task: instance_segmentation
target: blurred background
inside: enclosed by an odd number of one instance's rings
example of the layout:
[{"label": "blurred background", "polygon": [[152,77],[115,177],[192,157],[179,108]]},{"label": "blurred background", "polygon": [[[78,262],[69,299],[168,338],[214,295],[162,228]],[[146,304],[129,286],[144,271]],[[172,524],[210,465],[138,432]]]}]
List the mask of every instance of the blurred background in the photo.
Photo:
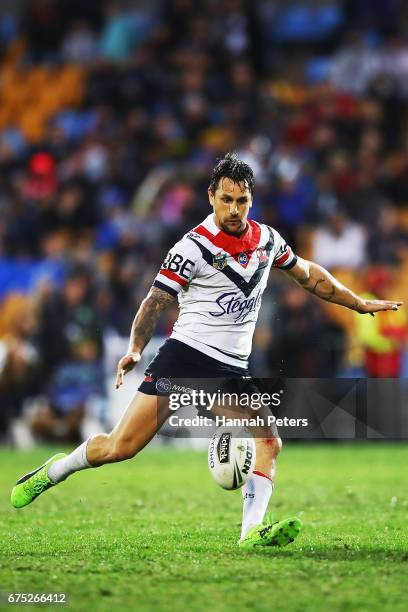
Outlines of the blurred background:
[{"label": "blurred background", "polygon": [[[408,104],[408,4],[400,0],[165,0],[1,0],[0,19],[0,440],[24,449],[39,441],[74,442],[111,425],[133,394],[144,367],[128,378],[125,390],[113,393],[113,376],[118,358],[125,352],[132,320],[170,245],[210,212],[206,190],[215,159],[233,148],[255,170],[256,188],[252,217],[275,226],[300,255],[322,264],[355,291],[380,298],[408,299]],[[408,378],[406,309],[369,318],[317,300],[273,270],[254,339],[252,369],[255,376]],[[170,331],[177,314],[176,305],[164,315],[144,356],[145,364]]]}]

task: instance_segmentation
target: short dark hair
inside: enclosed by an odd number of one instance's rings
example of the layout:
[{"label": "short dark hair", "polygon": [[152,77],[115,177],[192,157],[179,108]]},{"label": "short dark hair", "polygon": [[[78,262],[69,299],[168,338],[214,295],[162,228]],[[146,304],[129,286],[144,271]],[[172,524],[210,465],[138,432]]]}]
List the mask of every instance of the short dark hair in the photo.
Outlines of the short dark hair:
[{"label": "short dark hair", "polygon": [[209,188],[212,193],[215,193],[221,178],[226,177],[237,183],[245,182],[247,185],[252,195],[255,183],[253,172],[249,165],[239,159],[234,152],[229,152],[221,159],[219,159],[211,174]]}]

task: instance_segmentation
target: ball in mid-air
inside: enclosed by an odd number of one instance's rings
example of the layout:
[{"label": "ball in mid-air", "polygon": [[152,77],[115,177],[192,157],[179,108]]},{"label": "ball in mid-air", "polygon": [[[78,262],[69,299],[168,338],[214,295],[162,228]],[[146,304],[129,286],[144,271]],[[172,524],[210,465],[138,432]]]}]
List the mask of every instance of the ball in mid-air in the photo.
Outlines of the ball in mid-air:
[{"label": "ball in mid-air", "polygon": [[243,427],[238,428],[230,427],[222,427],[217,429],[210,441],[208,449],[208,465],[212,478],[223,488],[229,490],[234,490],[243,486],[248,479],[255,466],[256,458],[256,448],[254,440],[248,430]]}]

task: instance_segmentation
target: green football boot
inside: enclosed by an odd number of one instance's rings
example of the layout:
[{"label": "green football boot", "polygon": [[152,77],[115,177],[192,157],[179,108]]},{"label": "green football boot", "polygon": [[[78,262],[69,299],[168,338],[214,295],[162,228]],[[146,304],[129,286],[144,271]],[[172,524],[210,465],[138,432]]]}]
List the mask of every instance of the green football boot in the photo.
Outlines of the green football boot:
[{"label": "green football boot", "polygon": [[278,522],[272,522],[271,518],[267,517],[265,523],[256,526],[249,530],[245,537],[237,543],[240,547],[248,549],[260,546],[270,546],[283,547],[293,542],[300,532],[302,527],[302,523],[298,517],[291,517]]},{"label": "green football boot", "polygon": [[33,502],[39,495],[57,483],[52,482],[48,476],[48,469],[52,463],[67,456],[65,453],[60,453],[51,457],[46,463],[25,475],[18,480],[11,493],[11,504],[16,508],[21,508]]}]

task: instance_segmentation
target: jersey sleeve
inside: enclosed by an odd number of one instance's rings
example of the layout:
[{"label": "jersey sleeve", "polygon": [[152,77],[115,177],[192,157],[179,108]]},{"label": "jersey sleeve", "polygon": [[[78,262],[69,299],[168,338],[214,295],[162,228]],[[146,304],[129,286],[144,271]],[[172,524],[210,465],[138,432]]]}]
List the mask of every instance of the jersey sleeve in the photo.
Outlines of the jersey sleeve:
[{"label": "jersey sleeve", "polygon": [[272,266],[280,268],[286,270],[291,269],[297,262],[297,257],[291,248],[280,234],[275,229],[271,228],[273,235],[274,239],[273,254],[273,261]]},{"label": "jersey sleeve", "polygon": [[171,248],[162,264],[161,268],[154,281],[153,286],[166,291],[175,297],[177,296],[181,289],[185,288],[195,276],[197,268],[199,255],[196,247],[193,242],[184,237]]}]

